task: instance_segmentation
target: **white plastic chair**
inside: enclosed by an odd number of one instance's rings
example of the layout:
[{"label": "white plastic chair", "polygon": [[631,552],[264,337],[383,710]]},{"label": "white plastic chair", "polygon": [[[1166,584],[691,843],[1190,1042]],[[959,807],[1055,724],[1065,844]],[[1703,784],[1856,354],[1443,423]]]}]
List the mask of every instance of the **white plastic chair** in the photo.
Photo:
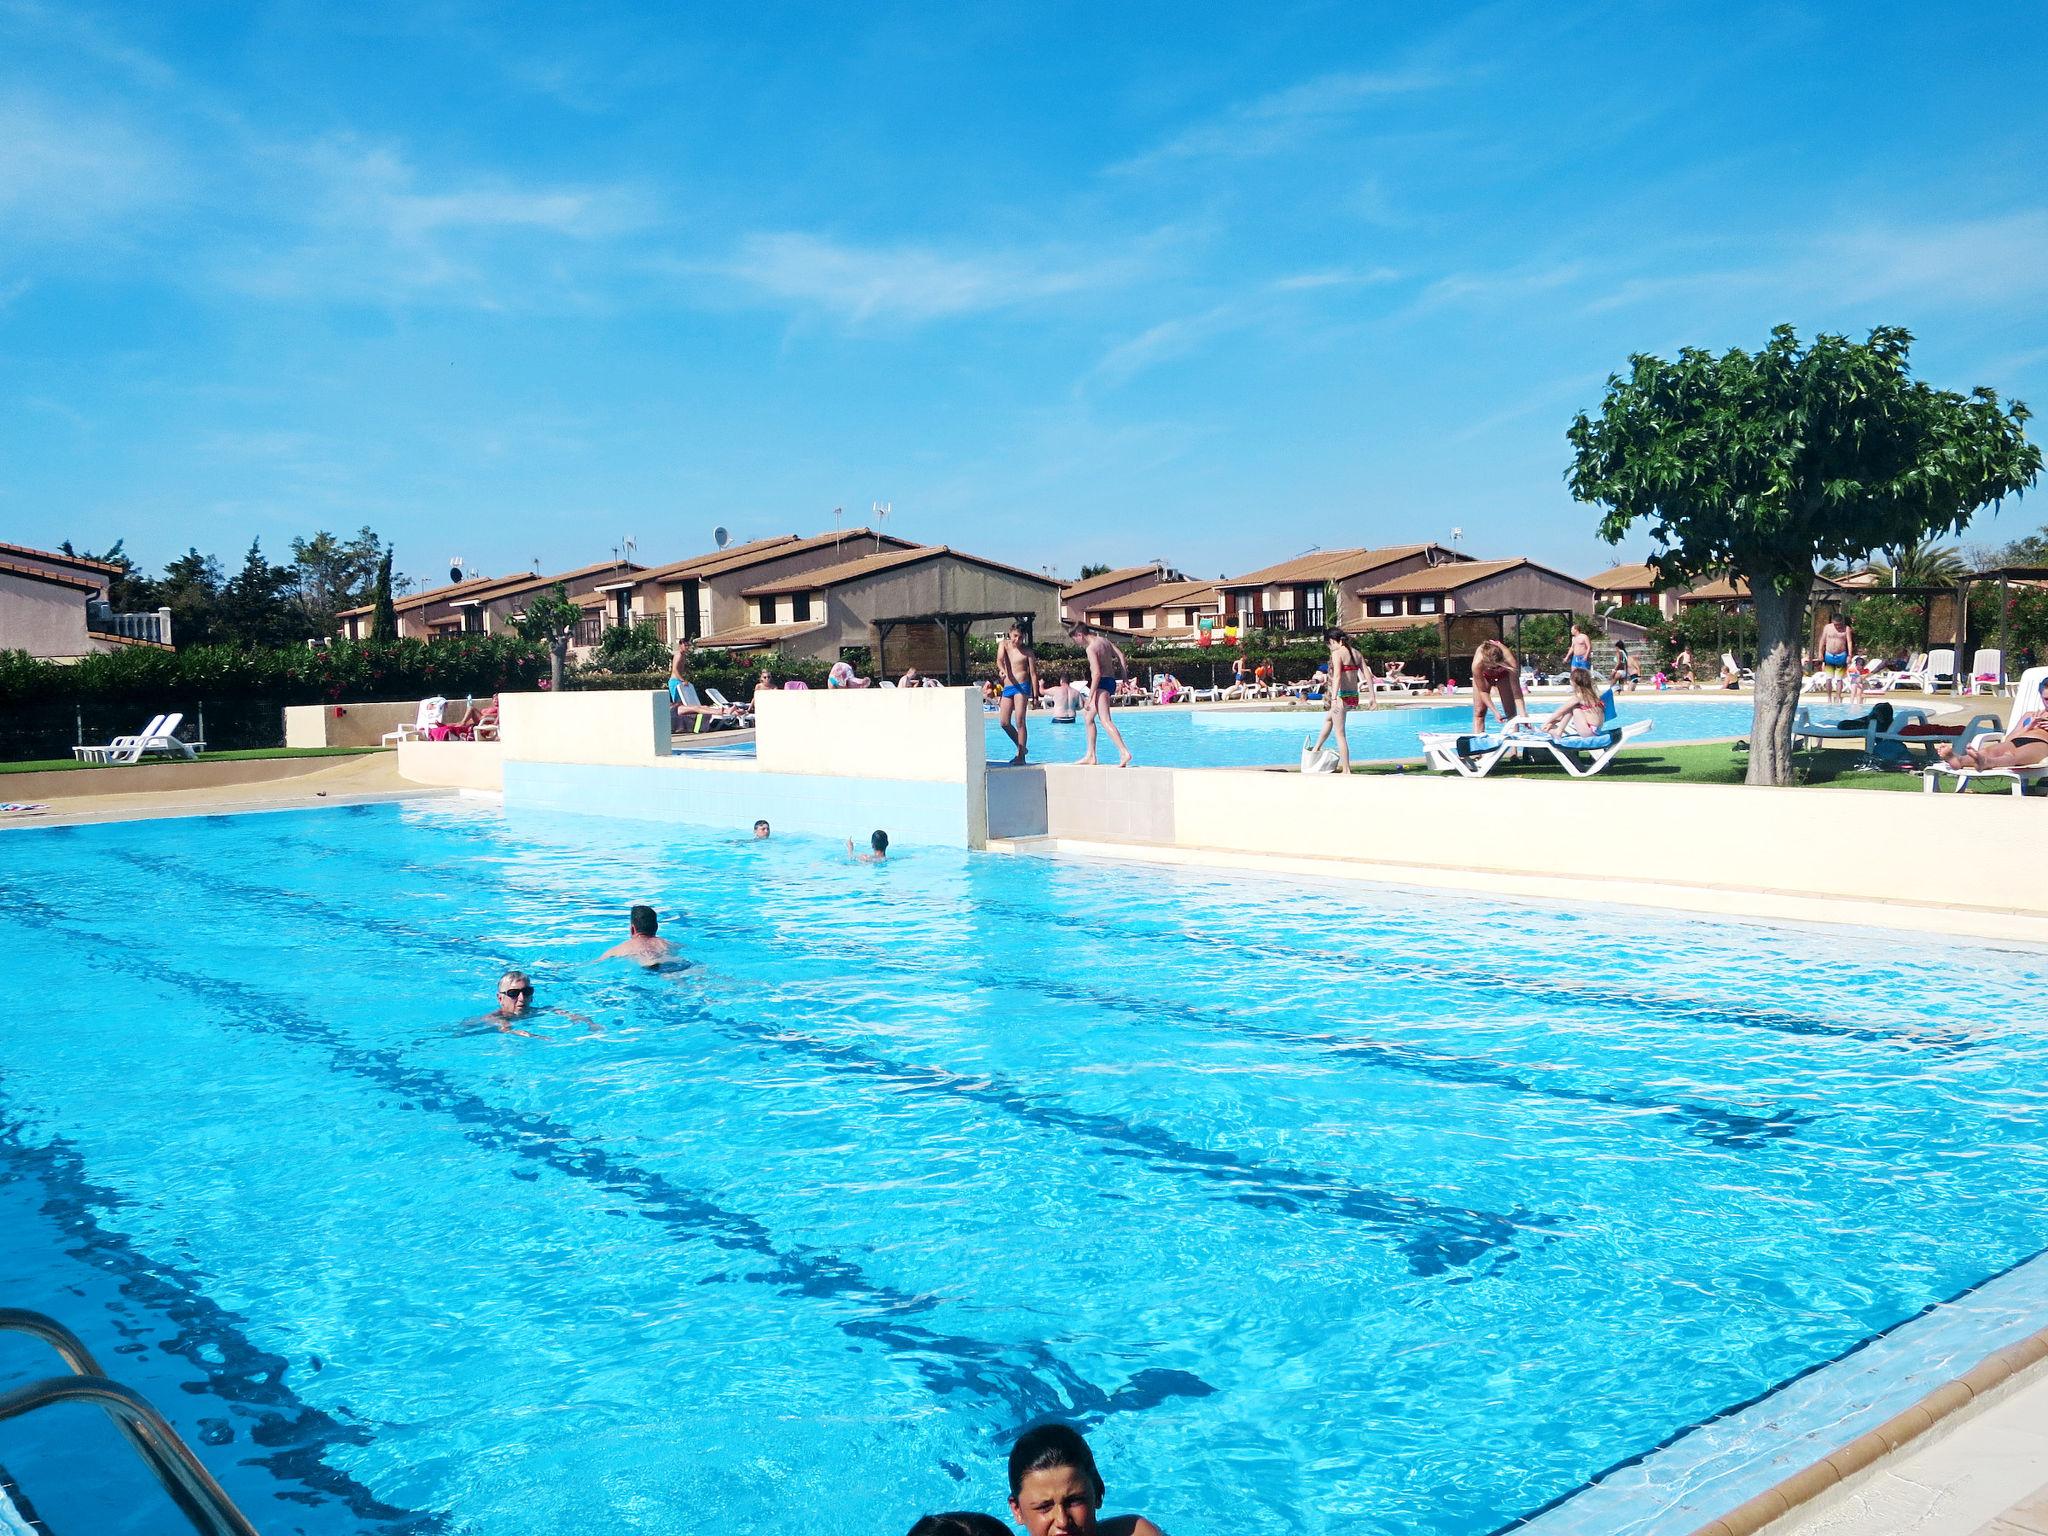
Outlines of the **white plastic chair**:
[{"label": "white plastic chair", "polygon": [[421,700],[415,719],[411,724],[402,724],[393,731],[384,733],[380,739],[380,745],[394,745],[403,741],[423,739],[431,728],[442,723],[448,702],[445,697],[436,696]]}]

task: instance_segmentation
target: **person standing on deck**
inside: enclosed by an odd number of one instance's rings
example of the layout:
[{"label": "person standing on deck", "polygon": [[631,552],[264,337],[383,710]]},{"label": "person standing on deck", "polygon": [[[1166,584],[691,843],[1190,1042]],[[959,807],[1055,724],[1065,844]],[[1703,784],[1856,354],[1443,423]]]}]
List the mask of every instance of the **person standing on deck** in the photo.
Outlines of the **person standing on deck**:
[{"label": "person standing on deck", "polygon": [[1022,765],[1026,762],[1029,711],[1040,690],[1038,666],[1034,651],[1024,642],[1022,626],[1013,624],[998,648],[996,663],[1000,692],[997,720],[1017,749],[1011,765]]},{"label": "person standing on deck", "polygon": [[1824,697],[1838,701],[1842,699],[1850,660],[1854,650],[1853,629],[1838,611],[1823,629],[1820,638],[1821,662],[1825,678]]},{"label": "person standing on deck", "polygon": [[1322,728],[1311,751],[1319,751],[1334,733],[1339,762],[1339,772],[1348,775],[1351,771],[1346,722],[1348,711],[1358,706],[1362,683],[1367,709],[1376,708],[1376,681],[1372,670],[1346,633],[1334,627],[1324,631],[1329,650],[1325,694],[1326,713]]},{"label": "person standing on deck", "polygon": [[1068,626],[1071,638],[1084,649],[1089,669],[1085,718],[1087,751],[1076,765],[1096,765],[1098,722],[1108,734],[1120,753],[1119,767],[1130,766],[1132,756],[1113,718],[1112,698],[1120,678],[1127,673],[1128,663],[1120,650],[1106,635],[1092,631],[1085,623],[1077,621]]},{"label": "person standing on deck", "polygon": [[1472,681],[1474,714],[1473,735],[1483,734],[1485,728],[1489,696],[1493,697],[1503,725],[1523,714],[1527,707],[1520,691],[1519,665],[1513,653],[1500,640],[1490,639],[1481,643],[1475,651],[1472,666]]},{"label": "person standing on deck", "polygon": [[1567,665],[1570,670],[1590,670],[1592,646],[1589,636],[1579,623],[1574,621],[1571,627],[1571,639],[1567,657]]}]

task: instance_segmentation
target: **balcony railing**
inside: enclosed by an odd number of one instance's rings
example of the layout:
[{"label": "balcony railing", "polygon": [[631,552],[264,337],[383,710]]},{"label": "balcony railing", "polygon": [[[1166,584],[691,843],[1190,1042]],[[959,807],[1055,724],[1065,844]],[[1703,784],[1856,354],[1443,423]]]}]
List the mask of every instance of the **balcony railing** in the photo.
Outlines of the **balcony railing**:
[{"label": "balcony railing", "polygon": [[87,604],[87,628],[89,633],[167,645],[171,644],[171,615],[168,607],[149,613],[115,613],[105,603],[94,601]]}]

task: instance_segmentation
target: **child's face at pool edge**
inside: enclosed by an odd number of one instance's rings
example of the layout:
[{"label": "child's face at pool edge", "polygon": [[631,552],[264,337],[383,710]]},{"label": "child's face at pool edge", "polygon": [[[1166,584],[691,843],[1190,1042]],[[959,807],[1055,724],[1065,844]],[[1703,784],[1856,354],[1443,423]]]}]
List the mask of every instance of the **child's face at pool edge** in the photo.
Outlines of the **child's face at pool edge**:
[{"label": "child's face at pool edge", "polygon": [[1093,1488],[1085,1474],[1076,1468],[1060,1467],[1034,1470],[1024,1476],[1018,1493],[1011,1501],[1012,1511],[1029,1536],[1092,1536],[1096,1529],[1096,1509]]}]

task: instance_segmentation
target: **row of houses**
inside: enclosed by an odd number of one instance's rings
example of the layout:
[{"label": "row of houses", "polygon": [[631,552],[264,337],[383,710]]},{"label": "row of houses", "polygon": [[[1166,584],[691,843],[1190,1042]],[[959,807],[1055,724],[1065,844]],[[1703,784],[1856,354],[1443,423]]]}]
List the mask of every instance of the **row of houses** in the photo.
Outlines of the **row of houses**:
[{"label": "row of houses", "polygon": [[[617,558],[564,571],[464,577],[395,600],[400,635],[425,640],[510,633],[537,595],[560,588],[584,611],[574,648],[587,653],[613,625],[648,623],[666,644],[686,637],[701,646],[744,652],[774,649],[823,661],[866,647],[878,668],[953,673],[964,664],[967,637],[1019,623],[1040,637],[1072,619],[1148,639],[1196,641],[1220,631],[1253,629],[1316,633],[1333,622],[1354,633],[1436,627],[1446,652],[1533,613],[1590,613],[1625,602],[1650,604],[1667,618],[1694,603],[1740,604],[1748,598],[1740,581],[1723,580],[1680,590],[1662,585],[1647,565],[1619,565],[1583,580],[1525,558],[1483,560],[1434,542],[1314,551],[1234,577],[1194,581],[1162,562],[1119,568],[1071,583],[970,553],[859,528],[826,534],[766,536],[653,567]],[[0,543],[0,647],[63,658],[129,645],[171,645],[170,614],[115,615],[105,598],[116,567],[78,557]],[[366,604],[338,616],[343,638],[368,638],[374,614]],[[1839,584],[1822,581],[1815,592],[1824,601],[1845,595]]]}]

